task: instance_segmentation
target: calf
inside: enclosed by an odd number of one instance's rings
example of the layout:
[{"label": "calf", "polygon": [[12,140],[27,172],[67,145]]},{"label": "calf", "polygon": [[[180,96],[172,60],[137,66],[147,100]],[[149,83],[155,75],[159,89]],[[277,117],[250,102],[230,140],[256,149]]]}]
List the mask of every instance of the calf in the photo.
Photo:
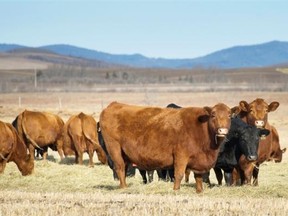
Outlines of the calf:
[{"label": "calf", "polygon": [[[235,184],[234,179],[232,182],[232,172],[234,168],[238,168],[238,162],[241,156],[244,155],[247,161],[251,162],[255,162],[258,157],[257,151],[258,152],[259,141],[261,136],[266,136],[270,134],[269,130],[263,129],[259,129],[254,126],[251,126],[245,123],[239,118],[236,117],[231,120],[231,127],[225,141],[221,147],[214,170],[218,181],[218,184],[221,185],[223,176],[221,170],[223,170],[225,174],[225,180],[227,185]],[[249,176],[245,176],[245,178],[249,179]]]}]

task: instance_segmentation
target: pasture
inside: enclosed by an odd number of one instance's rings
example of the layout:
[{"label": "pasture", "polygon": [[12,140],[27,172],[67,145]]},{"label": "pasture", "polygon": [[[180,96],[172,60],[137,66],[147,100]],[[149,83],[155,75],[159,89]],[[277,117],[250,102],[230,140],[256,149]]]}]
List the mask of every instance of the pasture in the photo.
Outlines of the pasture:
[{"label": "pasture", "polygon": [[[108,166],[100,164],[94,155],[95,168],[88,168],[88,155],[86,153],[83,167],[74,163],[74,157],[67,157],[63,163],[59,163],[59,156],[57,152],[53,152],[49,149],[48,161],[36,160],[34,174],[26,177],[22,177],[14,163],[7,164],[5,171],[0,177],[0,215],[288,215],[288,153],[286,152],[281,163],[266,162],[260,166],[259,181],[259,187],[248,186],[234,187],[218,186],[213,170],[211,174],[212,187],[204,186],[204,193],[196,194],[193,175],[190,176],[190,182],[186,183],[182,180],[180,191],[173,191],[173,183],[158,181],[155,173],[153,182],[143,186],[140,174],[136,170],[136,176],[127,179],[128,189],[119,189],[119,182],[113,179],[112,172]],[[138,91],[124,92],[97,92],[89,93],[85,92],[77,93],[14,93],[0,94],[0,120],[11,123],[17,115],[25,109],[51,112],[60,115],[65,122],[71,115],[81,112],[92,115],[97,120],[102,109],[106,107],[112,101],[141,105],[158,106],[163,107],[172,102],[182,106],[211,106],[219,102],[223,102],[232,107],[238,104],[240,100],[251,101],[258,97],[262,98],[269,103],[273,101],[280,101],[280,106],[276,111],[269,114],[269,121],[279,132],[281,148],[288,147],[288,120],[287,116],[288,104],[288,92],[226,92],[150,91],[144,88]]]}]

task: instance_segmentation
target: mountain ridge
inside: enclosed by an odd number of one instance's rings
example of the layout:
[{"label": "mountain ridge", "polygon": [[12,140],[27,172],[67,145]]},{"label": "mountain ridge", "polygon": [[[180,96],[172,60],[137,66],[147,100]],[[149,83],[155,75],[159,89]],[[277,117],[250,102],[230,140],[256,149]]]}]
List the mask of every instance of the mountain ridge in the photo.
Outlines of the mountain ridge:
[{"label": "mountain ridge", "polygon": [[[236,68],[259,67],[264,67],[288,63],[288,42],[275,40],[268,42],[259,44],[249,45],[233,46],[229,48],[222,49],[200,57],[194,58],[173,59],[163,58],[153,58],[147,57],[141,54],[112,54],[100,51],[80,47],[67,44],[58,44],[35,47],[43,50],[47,50],[54,53],[67,56],[71,56],[85,59],[102,61],[118,65],[123,65],[132,67],[147,68],[169,68],[173,69],[182,68],[193,68],[198,67],[209,68],[213,67],[227,69]],[[11,52],[12,50],[24,48],[30,48],[26,46],[15,44],[0,44],[0,52]]]}]

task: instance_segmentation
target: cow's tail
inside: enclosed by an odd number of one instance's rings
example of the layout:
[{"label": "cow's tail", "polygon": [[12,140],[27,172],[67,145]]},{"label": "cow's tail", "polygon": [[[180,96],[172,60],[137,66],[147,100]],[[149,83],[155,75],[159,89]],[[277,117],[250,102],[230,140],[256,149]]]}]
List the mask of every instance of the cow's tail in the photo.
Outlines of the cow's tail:
[{"label": "cow's tail", "polygon": [[[45,150],[39,146],[29,135],[27,132],[26,128],[25,127],[24,118],[25,120],[24,116],[22,116],[22,120],[21,123],[23,124],[21,124],[24,135],[25,136],[27,140],[29,140],[34,147],[39,149],[41,150]],[[24,114],[25,113],[21,114],[24,115]]]},{"label": "cow's tail", "polygon": [[114,164],[107,150],[106,145],[104,141],[104,139],[101,132],[100,124],[101,123],[97,122],[97,126],[98,140],[100,145],[106,154],[106,155],[108,159],[108,163],[109,167],[113,170]]}]

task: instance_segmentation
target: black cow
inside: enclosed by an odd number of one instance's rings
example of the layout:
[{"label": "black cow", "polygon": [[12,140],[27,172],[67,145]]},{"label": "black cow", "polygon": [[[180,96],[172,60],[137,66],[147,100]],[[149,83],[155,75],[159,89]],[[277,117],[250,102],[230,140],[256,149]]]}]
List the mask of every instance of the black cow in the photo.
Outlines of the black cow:
[{"label": "black cow", "polygon": [[263,135],[267,136],[270,132],[269,130],[265,129],[260,129],[244,123],[240,118],[236,117],[231,119],[231,126],[228,134],[225,141],[222,144],[214,169],[219,186],[222,184],[223,175],[221,170],[225,171],[224,172],[225,181],[227,185],[232,185],[232,173],[233,169],[237,167],[240,156],[244,155],[248,161],[256,161],[258,157],[257,153],[259,144],[260,138]]}]

